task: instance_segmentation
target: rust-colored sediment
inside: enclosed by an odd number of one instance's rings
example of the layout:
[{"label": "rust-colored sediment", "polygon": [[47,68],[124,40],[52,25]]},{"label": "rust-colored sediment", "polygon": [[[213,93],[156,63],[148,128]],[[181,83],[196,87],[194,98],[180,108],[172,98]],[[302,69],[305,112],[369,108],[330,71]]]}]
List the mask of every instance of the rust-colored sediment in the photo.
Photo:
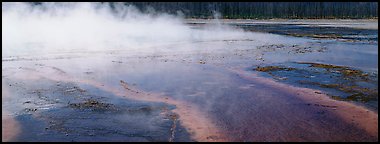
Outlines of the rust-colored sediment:
[{"label": "rust-colored sediment", "polygon": [[[37,77],[50,79],[51,80],[86,84],[91,85],[105,91],[110,92],[118,96],[138,100],[153,102],[163,102],[171,105],[175,105],[176,107],[173,112],[179,115],[179,120],[182,126],[184,126],[191,135],[192,139],[199,141],[230,141],[230,140],[224,131],[220,130],[214,123],[212,119],[208,118],[208,114],[199,109],[196,105],[185,101],[171,98],[164,95],[165,94],[149,93],[145,92],[138,89],[121,80],[119,82],[119,86],[109,86],[96,80],[86,79],[74,78],[66,74],[48,73],[41,73],[37,71],[28,71],[28,75],[26,79],[33,75],[32,79],[36,79]],[[320,92],[315,94],[316,90],[296,87],[280,83],[268,78],[260,77],[250,73],[248,73],[240,69],[230,69],[234,72],[238,74],[245,79],[248,79],[277,89],[281,91],[292,93],[305,102],[317,104],[337,107],[337,110],[331,110],[332,113],[348,123],[354,122],[356,127],[364,130],[371,136],[378,138],[378,114],[365,108],[348,102],[334,100],[329,98],[328,96]],[[4,115],[3,117],[3,142],[4,140]],[[14,134],[18,134],[15,130]],[[17,127],[13,126],[10,129]],[[17,78],[20,78],[18,74]]]},{"label": "rust-colored sediment", "polygon": [[9,112],[6,111],[2,111],[2,141],[5,142],[11,141],[18,135],[20,131],[18,122],[11,116],[9,116]]},{"label": "rust-colored sediment", "polygon": [[263,78],[251,73],[248,73],[238,68],[239,69],[232,69],[230,70],[238,74],[242,77],[259,83],[268,85],[269,86],[274,87],[279,90],[297,94],[296,96],[306,102],[311,103],[317,104],[325,106],[332,106],[338,108],[335,110],[329,111],[338,116],[343,120],[348,123],[355,123],[356,127],[364,130],[370,135],[374,137],[378,138],[378,114],[364,107],[348,102],[335,100],[330,98],[325,94],[318,90],[313,89],[296,87],[289,85],[277,82],[269,78]]},{"label": "rust-colored sediment", "polygon": [[119,96],[136,100],[139,100],[151,102],[163,102],[171,105],[175,105],[176,107],[173,112],[179,115],[179,120],[182,126],[184,126],[191,135],[192,139],[198,141],[212,142],[217,141],[228,141],[226,137],[215,125],[212,120],[206,117],[208,114],[203,112],[198,108],[194,105],[185,101],[180,100],[176,100],[162,94],[150,93],[145,92],[138,89],[134,87],[130,86],[125,82],[121,80],[120,85],[123,89],[121,90],[115,87],[109,86],[100,82],[88,79],[74,78],[64,74],[60,74],[58,75],[53,73],[47,74],[43,74],[36,72],[30,71],[27,75],[34,75],[33,78],[34,80],[36,76],[45,78],[56,81],[60,81],[78,83],[82,83],[86,84],[91,85],[105,91],[110,92],[118,96]]},{"label": "rust-colored sediment", "polygon": [[225,137],[222,134],[213,123],[210,119],[206,118],[207,114],[202,112],[195,106],[185,101],[177,100],[168,97],[162,94],[156,94],[148,93],[140,91],[136,88],[129,86],[126,82],[120,81],[120,85],[126,89],[125,94],[116,91],[111,88],[106,89],[111,90],[115,93],[119,93],[117,94],[123,96],[133,99],[155,102],[164,102],[168,104],[174,105],[177,107],[172,111],[180,116],[179,119],[181,123],[187,130],[192,136],[192,138],[198,141],[226,141]]},{"label": "rust-colored sediment", "polygon": [[[5,142],[11,141],[19,134],[20,130],[18,122],[10,115],[10,113],[3,108],[2,111],[2,141]],[[2,102],[10,98],[9,95],[9,93],[6,87],[5,86],[4,81],[2,84]]]}]

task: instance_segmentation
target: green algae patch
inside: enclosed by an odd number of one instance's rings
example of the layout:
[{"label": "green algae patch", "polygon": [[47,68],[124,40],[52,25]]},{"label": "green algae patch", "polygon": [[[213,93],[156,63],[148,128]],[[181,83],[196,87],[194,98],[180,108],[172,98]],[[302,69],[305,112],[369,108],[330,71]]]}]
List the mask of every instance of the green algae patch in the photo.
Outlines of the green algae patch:
[{"label": "green algae patch", "polygon": [[336,34],[315,34],[299,33],[289,33],[288,35],[296,37],[309,37],[313,38],[328,39],[335,39],[342,38],[342,35]]},{"label": "green algae patch", "polygon": [[299,83],[304,84],[309,84],[318,86],[322,88],[328,88],[338,90],[346,93],[349,94],[347,97],[339,96],[328,94],[332,99],[344,101],[354,101],[367,102],[378,99],[378,89],[374,88],[370,89],[371,88],[361,87],[357,85],[336,84],[324,84],[316,82],[304,81],[299,81]]},{"label": "green algae patch", "polygon": [[341,69],[344,68],[348,68],[345,66],[340,66],[328,64],[315,63],[307,62],[297,62],[295,63],[302,64],[307,64],[311,66],[309,67],[323,68],[328,69],[333,68],[337,68]]},{"label": "green algae patch", "polygon": [[288,83],[295,84],[299,86],[313,87],[324,90],[332,99],[344,101],[354,101],[361,102],[365,103],[371,101],[378,101],[378,87],[377,89],[378,82],[378,78],[377,73],[370,73],[366,72],[356,69],[345,66],[334,65],[330,64],[315,63],[309,62],[295,62],[295,64],[288,64],[293,67],[278,66],[274,65],[266,66],[258,66],[252,70],[268,73],[272,78],[277,79],[283,80],[283,82]]},{"label": "green algae patch", "polygon": [[368,80],[369,78],[368,79],[369,74],[367,73],[363,73],[362,71],[349,69],[344,69],[346,70],[342,70],[341,73],[346,77],[355,77],[360,78],[364,80]]},{"label": "green algae patch", "polygon": [[266,66],[262,67],[259,66],[253,70],[264,72],[277,71],[281,70],[282,71],[288,71],[295,70],[295,68],[284,67],[278,66]]},{"label": "green algae patch", "polygon": [[338,96],[330,95],[331,98],[336,100],[345,101],[356,101],[363,102],[365,103],[373,100],[377,100],[378,99],[378,95],[377,91],[376,93],[368,94],[362,93],[358,92],[360,93],[355,93],[350,95],[346,97],[342,97]]},{"label": "green algae patch", "polygon": [[360,70],[354,69],[344,66],[340,66],[328,64],[315,63],[303,62],[296,62],[299,64],[306,64],[311,65],[308,67],[318,68],[322,68],[326,70],[326,72],[330,73],[334,72],[335,73],[340,73],[342,78],[348,80],[352,80],[357,79],[365,81],[367,81],[371,78],[368,77],[370,76],[369,74],[364,72]]}]

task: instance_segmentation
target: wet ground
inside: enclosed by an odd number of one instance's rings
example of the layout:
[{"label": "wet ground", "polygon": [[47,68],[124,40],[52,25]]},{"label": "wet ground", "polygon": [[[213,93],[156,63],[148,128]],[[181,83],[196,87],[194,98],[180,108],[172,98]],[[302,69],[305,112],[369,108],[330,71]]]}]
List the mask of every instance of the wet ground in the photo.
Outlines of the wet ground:
[{"label": "wet ground", "polygon": [[241,39],[231,39],[169,44],[153,51],[133,51],[120,49],[116,50],[85,52],[65,52],[52,54],[9,56],[2,56],[2,125],[2,141],[378,141],[378,46],[377,29],[361,29],[342,27],[309,27],[285,24],[258,25],[242,24],[234,24],[250,32],[258,34]]},{"label": "wet ground", "polygon": [[364,72],[360,70],[351,68],[344,66],[340,66],[316,63],[295,62],[293,63],[284,63],[280,65],[268,66],[258,66],[251,70],[257,71],[264,72],[278,81],[282,81],[288,84],[292,84],[301,87],[305,87],[317,89],[324,91],[334,99],[346,101],[351,101],[363,104],[369,108],[377,112],[378,106],[378,77],[377,73]]},{"label": "wet ground", "polygon": [[377,32],[376,30],[358,29],[349,28],[343,27],[331,27],[309,26],[302,26],[295,24],[272,24],[270,25],[257,25],[253,26],[245,25],[236,25],[248,30],[262,32],[266,32],[283,35],[288,35],[298,37],[308,37],[312,38],[331,39],[335,39],[341,41],[356,42],[360,42],[375,43],[378,41]]}]

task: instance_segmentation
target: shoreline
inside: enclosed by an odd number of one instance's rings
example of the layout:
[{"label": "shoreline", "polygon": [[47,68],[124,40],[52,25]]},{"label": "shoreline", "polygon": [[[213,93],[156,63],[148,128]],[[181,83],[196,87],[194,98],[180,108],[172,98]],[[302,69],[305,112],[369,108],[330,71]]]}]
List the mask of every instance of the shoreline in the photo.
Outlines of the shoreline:
[{"label": "shoreline", "polygon": [[378,30],[378,19],[184,19],[184,22],[188,24],[210,24],[214,23],[231,24],[282,24],[303,25],[310,25],[322,27],[343,27],[361,29],[365,29]]}]

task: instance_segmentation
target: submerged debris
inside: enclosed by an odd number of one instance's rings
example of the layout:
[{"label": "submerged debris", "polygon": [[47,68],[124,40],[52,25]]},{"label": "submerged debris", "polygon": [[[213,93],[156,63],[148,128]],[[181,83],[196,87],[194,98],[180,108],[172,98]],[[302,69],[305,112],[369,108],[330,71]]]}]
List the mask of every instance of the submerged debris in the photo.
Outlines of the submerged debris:
[{"label": "submerged debris", "polygon": [[112,60],[111,62],[118,63],[124,63],[121,61],[116,61]]},{"label": "submerged debris", "polygon": [[72,108],[81,109],[85,109],[102,110],[114,110],[116,109],[114,105],[112,104],[100,102],[96,100],[92,99],[89,99],[81,103],[72,103],[68,105]]},{"label": "submerged debris", "polygon": [[258,50],[262,50],[264,52],[271,52],[280,50],[284,50],[288,51],[288,53],[296,54],[300,54],[316,52],[323,52],[327,50],[327,47],[322,45],[318,43],[309,43],[306,45],[302,45],[294,44],[290,45],[278,44],[274,44],[258,46],[257,48]]},{"label": "submerged debris", "polygon": [[77,91],[81,92],[82,93],[87,91],[83,89],[76,86],[73,86],[75,87],[65,90],[65,92],[69,92],[69,93]]},{"label": "submerged debris", "polygon": [[25,108],[25,111],[28,112],[33,112],[37,111],[37,108]]},{"label": "submerged debris", "polygon": [[178,119],[178,115],[173,113],[174,114],[170,114],[169,116],[170,118],[173,122],[173,123],[170,129],[171,133],[171,137],[169,138],[169,142],[173,142],[175,137],[176,131],[176,127]]},{"label": "submerged debris", "polygon": [[[131,89],[130,87],[129,89],[128,83],[122,80],[120,80],[120,83],[123,88],[131,92],[138,93],[139,93],[139,91]],[[133,84],[132,83],[132,85],[133,85]]]},{"label": "submerged debris", "polygon": [[22,104],[31,103],[31,101],[29,100],[27,101],[26,101]]}]

